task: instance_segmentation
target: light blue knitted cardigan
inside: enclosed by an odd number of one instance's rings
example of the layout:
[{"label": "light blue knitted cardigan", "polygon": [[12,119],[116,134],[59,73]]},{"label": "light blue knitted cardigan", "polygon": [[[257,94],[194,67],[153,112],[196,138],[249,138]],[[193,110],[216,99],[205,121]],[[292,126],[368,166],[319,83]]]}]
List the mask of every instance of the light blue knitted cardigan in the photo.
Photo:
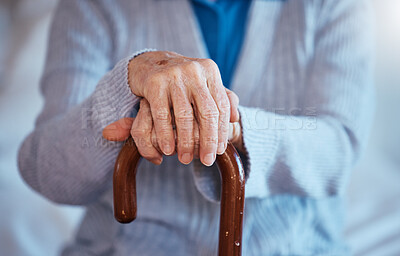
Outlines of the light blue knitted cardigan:
[{"label": "light blue knitted cardigan", "polygon": [[[109,123],[133,114],[139,99],[131,93],[127,83],[127,64],[133,52],[145,48],[174,51],[191,57],[207,57],[204,43],[188,0],[61,0],[51,29],[46,66],[40,84],[46,102],[34,130],[25,140],[19,152],[19,166],[22,176],[31,187],[51,200],[60,203],[86,206],[87,212],[74,241],[63,249],[63,255],[216,255],[219,209],[218,203],[220,182],[216,167],[206,168],[197,163],[187,166],[180,165],[175,157],[166,157],[163,164],[157,167],[143,160],[138,172],[138,219],[130,225],[121,225],[113,219],[111,189],[113,165],[122,143],[109,143],[101,137],[101,130]],[[239,95],[241,102],[240,110],[244,141],[247,152],[244,156],[247,176],[243,247],[243,255],[341,255],[349,253],[342,238],[343,211],[342,198],[351,170],[365,143],[373,110],[371,9],[366,0],[289,0],[285,1],[252,1],[244,44],[232,83],[232,89]]]}]

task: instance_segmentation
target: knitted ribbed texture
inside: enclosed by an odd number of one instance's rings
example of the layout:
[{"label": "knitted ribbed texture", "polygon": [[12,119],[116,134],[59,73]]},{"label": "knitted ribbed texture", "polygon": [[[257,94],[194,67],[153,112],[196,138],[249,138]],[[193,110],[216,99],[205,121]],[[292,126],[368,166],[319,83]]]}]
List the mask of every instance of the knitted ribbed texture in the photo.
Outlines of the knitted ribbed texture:
[{"label": "knitted ribbed texture", "polygon": [[[143,160],[137,173],[138,215],[136,222],[123,226],[113,219],[111,186],[113,166],[122,143],[106,142],[100,134],[106,125],[123,117],[134,115],[138,98],[131,93],[127,77],[128,62],[133,57],[132,53],[147,48],[175,51],[186,56],[207,58],[204,41],[188,0],[92,0],[60,0],[51,30],[46,64],[41,83],[45,104],[34,131],[26,138],[19,152],[19,166],[22,176],[32,188],[55,202],[86,206],[87,212],[74,241],[64,248],[62,255],[173,255],[215,255],[217,250],[219,205],[220,179],[215,166],[207,168],[197,163],[187,166],[180,165],[176,157],[166,157],[160,167]],[[276,255],[343,255],[348,253],[342,238],[342,197],[350,172],[364,145],[373,110],[371,19],[371,10],[367,1],[354,0],[338,1],[252,1],[246,35],[231,87],[240,97],[240,111],[245,149],[244,159],[247,176],[243,239],[243,256]]]}]

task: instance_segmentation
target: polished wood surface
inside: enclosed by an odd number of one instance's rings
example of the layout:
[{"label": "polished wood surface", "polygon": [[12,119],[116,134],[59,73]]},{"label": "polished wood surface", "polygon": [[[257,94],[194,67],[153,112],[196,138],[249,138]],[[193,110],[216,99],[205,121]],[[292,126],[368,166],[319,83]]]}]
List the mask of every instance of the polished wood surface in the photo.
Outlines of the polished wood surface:
[{"label": "polished wood surface", "polygon": [[[239,155],[233,145],[229,143],[227,149],[224,154],[218,155],[216,161],[221,174],[222,186],[220,220],[219,241],[218,256],[241,256],[243,215],[245,191],[245,181],[244,172]],[[137,148],[132,138],[129,138],[119,153],[115,166],[113,178],[114,208],[114,215],[117,221],[124,223],[132,222],[136,217],[137,206],[136,193],[136,174],[137,168],[140,158]]]}]

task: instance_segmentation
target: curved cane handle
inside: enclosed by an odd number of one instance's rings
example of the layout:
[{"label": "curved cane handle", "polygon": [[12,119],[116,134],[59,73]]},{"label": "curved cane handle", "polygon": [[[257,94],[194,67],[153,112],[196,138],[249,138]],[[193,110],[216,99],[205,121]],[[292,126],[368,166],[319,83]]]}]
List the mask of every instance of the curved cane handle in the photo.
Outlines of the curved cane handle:
[{"label": "curved cane handle", "polygon": [[[221,176],[222,183],[221,204],[220,219],[219,242],[218,254],[221,256],[237,256],[241,255],[242,233],[245,187],[245,181],[244,172],[240,158],[236,150],[232,144],[228,142],[228,146],[224,154],[218,155],[216,160]],[[129,138],[121,150],[117,158],[115,165],[113,179],[114,207],[114,214],[116,219],[122,223],[128,223],[132,221],[136,218],[137,207],[136,190],[136,171],[140,156],[132,138]]]}]

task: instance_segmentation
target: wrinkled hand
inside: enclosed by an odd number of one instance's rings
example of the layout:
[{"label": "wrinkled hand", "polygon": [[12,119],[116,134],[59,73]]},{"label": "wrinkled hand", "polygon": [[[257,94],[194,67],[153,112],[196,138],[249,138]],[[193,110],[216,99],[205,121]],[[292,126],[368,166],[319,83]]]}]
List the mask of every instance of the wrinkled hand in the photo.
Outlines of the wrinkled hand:
[{"label": "wrinkled hand", "polygon": [[[131,60],[129,64],[129,84],[134,94],[147,100],[150,108],[145,121],[149,123],[151,115],[157,142],[157,147],[164,155],[170,155],[177,151],[179,160],[183,163],[189,163],[193,158],[196,125],[198,125],[199,139],[199,153],[202,163],[209,166],[215,161],[216,153],[221,154],[226,150],[229,132],[229,121],[236,122],[240,119],[237,107],[238,100],[236,94],[236,99],[230,99],[224,88],[217,65],[211,59],[202,59],[190,58],[171,52],[160,51],[156,52],[148,52],[140,55]],[[133,136],[135,141],[144,137],[133,128]],[[178,143],[175,144],[175,138],[173,126],[173,121],[175,124]]]},{"label": "wrinkled hand", "polygon": [[[140,108],[136,118],[123,118],[105,127],[103,131],[103,137],[111,141],[124,141],[131,135],[133,138],[141,156],[153,163],[158,165],[162,163],[163,156],[157,142],[157,138],[154,127],[149,103],[146,99],[142,99],[140,103]],[[237,149],[241,150],[243,146],[240,123],[236,122],[234,123],[229,123],[229,139]],[[199,155],[199,128],[196,122],[194,124],[194,150],[193,154],[196,159]],[[178,139],[175,133],[175,141],[178,145]],[[187,162],[182,162],[185,164],[189,164],[191,160]]]}]

